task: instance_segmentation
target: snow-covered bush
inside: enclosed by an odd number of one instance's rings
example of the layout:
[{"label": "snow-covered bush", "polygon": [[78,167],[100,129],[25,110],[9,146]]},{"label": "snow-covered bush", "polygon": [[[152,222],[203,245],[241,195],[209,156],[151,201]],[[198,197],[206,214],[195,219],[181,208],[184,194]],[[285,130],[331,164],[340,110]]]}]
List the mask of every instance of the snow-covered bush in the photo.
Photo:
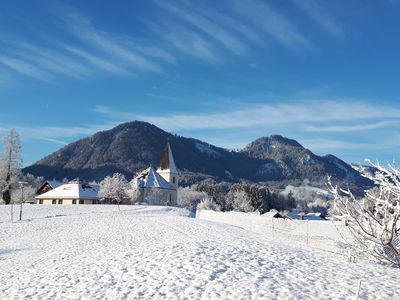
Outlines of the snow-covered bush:
[{"label": "snow-covered bush", "polygon": [[197,204],[197,209],[200,210],[209,210],[220,211],[221,209],[221,207],[217,204],[215,202],[211,197],[207,197],[207,198],[202,199],[198,205]]},{"label": "snow-covered bush", "polygon": [[376,183],[377,189],[371,191],[367,191],[365,197],[361,199],[356,199],[352,192],[348,189],[343,189],[332,185],[330,181],[328,183],[331,192],[334,196],[334,211],[343,217],[354,239],[351,243],[353,250],[357,253],[366,253],[374,258],[400,267],[400,170],[390,166],[387,168],[383,167],[378,164],[372,164],[377,170],[375,174],[365,175]]},{"label": "snow-covered bush", "polygon": [[194,190],[190,188],[186,187],[187,188],[178,188],[178,194],[177,201],[178,205],[189,209],[190,210],[194,211],[202,199],[208,198],[208,197],[207,193]]}]

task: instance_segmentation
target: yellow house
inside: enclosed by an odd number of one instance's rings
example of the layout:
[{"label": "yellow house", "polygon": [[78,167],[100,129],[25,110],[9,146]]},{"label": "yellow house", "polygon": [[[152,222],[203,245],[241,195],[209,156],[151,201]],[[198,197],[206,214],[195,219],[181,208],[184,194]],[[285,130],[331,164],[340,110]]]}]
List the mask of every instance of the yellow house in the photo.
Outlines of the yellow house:
[{"label": "yellow house", "polygon": [[69,183],[64,184],[49,191],[35,197],[36,201],[36,204],[61,204],[65,205],[80,204],[98,204],[98,187],[82,183],[78,181],[74,181]]}]

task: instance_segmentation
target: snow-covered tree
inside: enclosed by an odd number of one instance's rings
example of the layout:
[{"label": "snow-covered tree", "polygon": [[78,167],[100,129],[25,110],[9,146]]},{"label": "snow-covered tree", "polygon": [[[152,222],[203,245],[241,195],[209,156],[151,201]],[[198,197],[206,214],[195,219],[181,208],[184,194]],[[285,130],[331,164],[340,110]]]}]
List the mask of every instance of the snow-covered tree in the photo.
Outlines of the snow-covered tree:
[{"label": "snow-covered tree", "polygon": [[119,173],[114,173],[112,177],[108,176],[104,178],[104,180],[100,182],[99,187],[100,187],[99,196],[102,199],[106,201],[116,202],[119,205],[127,196],[126,192],[127,188],[127,182],[124,175]]},{"label": "snow-covered tree", "polygon": [[21,144],[20,139],[18,134],[15,130],[11,130],[4,139],[4,152],[0,159],[0,190],[3,201],[8,205],[11,201],[11,194],[13,189],[17,188],[18,182],[21,172],[22,165],[21,150]]},{"label": "snow-covered tree", "polygon": [[214,201],[219,205],[224,208],[225,206],[225,198],[223,190],[220,184],[218,184],[215,180],[211,179],[206,179],[200,183],[192,186],[196,191],[203,192],[207,193],[208,196],[213,198]]},{"label": "snow-covered tree", "polygon": [[375,190],[366,191],[365,197],[361,199],[356,199],[352,192],[348,189],[343,189],[332,185],[329,179],[328,185],[332,194],[334,195],[334,210],[343,217],[354,239],[351,243],[354,250],[360,253],[366,253],[379,260],[400,266],[400,170],[390,166],[386,168],[376,164],[372,164],[377,170],[375,174],[365,176],[374,181],[377,186]]},{"label": "snow-covered tree", "polygon": [[127,195],[129,200],[132,204],[136,203],[139,200],[141,193],[137,182],[132,182],[128,184],[128,188],[126,192]]},{"label": "snow-covered tree", "polygon": [[229,205],[231,206],[233,210],[243,212],[251,212],[255,211],[255,209],[252,205],[251,200],[248,193],[247,193],[243,190],[239,190],[237,191],[233,191],[229,193],[228,197],[229,201]]},{"label": "snow-covered tree", "polygon": [[194,211],[202,199],[208,198],[208,197],[207,193],[194,190],[188,187],[184,188],[180,187],[178,190],[178,196],[177,201],[178,205],[189,209]]},{"label": "snow-covered tree", "polygon": [[220,205],[216,204],[212,197],[209,197],[202,199],[198,205],[197,204],[197,209],[200,210],[209,210],[220,211],[221,209]]},{"label": "snow-covered tree", "polygon": [[26,202],[32,200],[34,200],[35,194],[36,196],[36,189],[33,187],[29,185],[24,185],[23,190],[22,187],[21,187],[13,189],[11,195],[14,203],[20,203],[22,199],[22,202]]}]

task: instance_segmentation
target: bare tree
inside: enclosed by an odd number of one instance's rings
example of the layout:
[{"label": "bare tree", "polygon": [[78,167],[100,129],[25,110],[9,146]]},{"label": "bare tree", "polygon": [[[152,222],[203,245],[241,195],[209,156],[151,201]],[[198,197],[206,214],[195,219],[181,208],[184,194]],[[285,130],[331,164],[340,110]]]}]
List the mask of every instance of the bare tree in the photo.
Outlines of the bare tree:
[{"label": "bare tree", "polygon": [[0,159],[0,184],[1,194],[3,201],[8,205],[11,201],[11,193],[14,188],[18,185],[18,180],[21,174],[22,163],[21,152],[21,144],[20,139],[18,134],[15,130],[11,130],[8,135],[4,139],[4,153]]},{"label": "bare tree", "polygon": [[387,262],[393,265],[400,266],[400,170],[390,166],[387,168],[383,167],[378,164],[372,164],[377,170],[375,174],[364,175],[374,181],[377,186],[374,190],[367,191],[365,197],[358,200],[349,189],[342,189],[332,185],[329,178],[328,185],[331,193],[334,195],[334,210],[343,217],[354,239],[351,244],[352,248],[360,253],[366,253],[380,261]]}]

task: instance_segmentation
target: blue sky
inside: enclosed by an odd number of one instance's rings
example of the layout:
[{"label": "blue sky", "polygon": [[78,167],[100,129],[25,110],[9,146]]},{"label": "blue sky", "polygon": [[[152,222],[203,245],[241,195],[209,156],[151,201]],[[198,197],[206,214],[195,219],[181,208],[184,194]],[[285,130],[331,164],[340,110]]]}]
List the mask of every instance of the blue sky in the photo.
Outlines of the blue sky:
[{"label": "blue sky", "polygon": [[400,4],[396,1],[323,1],[319,0],[253,1],[240,0],[220,1],[21,1],[1,1],[0,8],[0,136],[13,127],[20,133],[23,143],[24,164],[28,165],[68,143],[126,121],[144,120],[177,134],[198,138],[216,145],[232,149],[241,148],[256,138],[273,134],[280,134],[295,139],[317,154],[332,153],[349,162],[362,162],[366,158],[388,162],[399,158],[400,134],[399,80],[400,76]]}]

